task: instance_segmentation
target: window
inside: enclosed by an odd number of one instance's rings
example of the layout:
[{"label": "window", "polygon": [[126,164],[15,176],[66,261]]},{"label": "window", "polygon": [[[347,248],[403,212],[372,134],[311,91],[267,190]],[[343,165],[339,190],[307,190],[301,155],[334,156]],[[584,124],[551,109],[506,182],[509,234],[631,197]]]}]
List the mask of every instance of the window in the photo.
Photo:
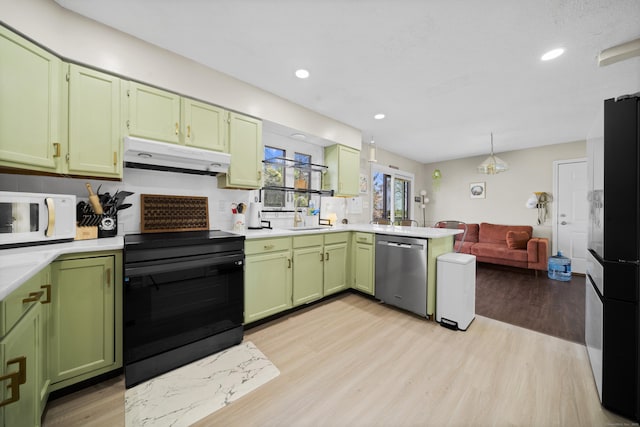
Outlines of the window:
[{"label": "window", "polygon": [[[307,189],[311,188],[311,173],[309,169],[311,162],[311,156],[306,154],[296,152],[294,158],[296,166],[294,169],[295,188]],[[298,193],[296,196],[296,207],[309,207],[309,193]],[[305,169],[304,165],[308,165]]]},{"label": "window", "polygon": [[412,219],[412,207],[411,200],[413,200],[412,189],[414,179],[412,174],[376,165],[372,167],[372,220],[386,219],[392,222],[404,219]]},{"label": "window", "polygon": [[[273,147],[265,146],[264,149],[264,160],[272,160],[272,163],[266,163],[265,168],[264,187],[274,186],[281,187],[285,186],[285,171],[284,162],[278,158],[285,158],[285,150]],[[281,208],[285,207],[285,192],[276,190],[264,190],[264,206]]]},{"label": "window", "polygon": [[[309,166],[312,160],[312,155],[296,152],[293,159],[289,159],[286,155],[287,151],[284,149],[265,145],[264,150],[264,160],[271,160],[265,164],[265,168],[264,187],[293,187],[301,189],[308,189],[312,188],[312,178]],[[263,202],[265,207],[274,208],[285,208],[292,209],[295,207],[308,207],[310,197],[308,193],[302,192],[297,192],[293,193],[293,197],[286,197],[291,193],[280,190],[270,189],[266,188],[263,192]],[[292,202],[287,206],[287,201]]]}]

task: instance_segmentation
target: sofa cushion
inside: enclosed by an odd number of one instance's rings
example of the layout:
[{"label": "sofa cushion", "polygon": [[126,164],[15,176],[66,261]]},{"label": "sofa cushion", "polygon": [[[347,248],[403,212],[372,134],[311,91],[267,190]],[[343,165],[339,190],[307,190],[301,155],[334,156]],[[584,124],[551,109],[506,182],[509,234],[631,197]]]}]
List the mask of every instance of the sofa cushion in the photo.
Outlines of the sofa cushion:
[{"label": "sofa cushion", "polygon": [[528,240],[530,239],[530,235],[525,231],[519,231],[509,230],[506,235],[506,241],[508,249],[526,249]]},{"label": "sofa cushion", "polygon": [[454,242],[454,249],[460,253],[471,254],[471,249],[473,245],[478,242],[470,242],[465,240],[462,245],[462,248],[460,248],[460,242],[458,241]]},{"label": "sofa cushion", "polygon": [[527,249],[509,249],[506,244],[490,243],[481,243],[475,243],[471,248],[471,254],[481,257],[510,260],[514,261],[527,262],[528,258]]},{"label": "sofa cushion", "polygon": [[[468,242],[478,242],[479,234],[479,224],[467,224],[467,233],[465,239],[465,243]],[[456,235],[456,240],[460,240],[462,238],[462,234],[458,234],[460,235]]]},{"label": "sofa cushion", "polygon": [[501,225],[486,223],[481,223],[479,231],[479,242],[486,243],[496,243],[506,245],[506,236],[508,231],[527,231],[529,238],[531,238],[533,230],[532,226]]}]

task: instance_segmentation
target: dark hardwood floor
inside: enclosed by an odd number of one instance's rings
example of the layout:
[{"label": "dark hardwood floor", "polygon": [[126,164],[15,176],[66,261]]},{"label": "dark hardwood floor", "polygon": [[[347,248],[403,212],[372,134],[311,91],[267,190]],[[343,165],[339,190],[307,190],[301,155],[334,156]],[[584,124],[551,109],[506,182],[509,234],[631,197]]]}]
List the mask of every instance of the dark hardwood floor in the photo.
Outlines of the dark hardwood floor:
[{"label": "dark hardwood floor", "polygon": [[570,281],[564,282],[549,279],[546,272],[538,272],[537,278],[533,271],[478,263],[476,278],[476,314],[575,342],[584,344],[585,276],[573,275]]}]

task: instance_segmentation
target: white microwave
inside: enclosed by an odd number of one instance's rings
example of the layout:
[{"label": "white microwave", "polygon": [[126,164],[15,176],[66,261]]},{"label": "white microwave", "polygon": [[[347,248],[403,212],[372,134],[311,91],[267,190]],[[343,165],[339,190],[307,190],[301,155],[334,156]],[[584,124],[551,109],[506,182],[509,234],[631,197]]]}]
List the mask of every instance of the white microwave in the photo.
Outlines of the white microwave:
[{"label": "white microwave", "polygon": [[0,191],[0,248],[16,247],[60,242],[74,240],[76,232],[76,195],[45,194],[35,193],[5,192]]}]

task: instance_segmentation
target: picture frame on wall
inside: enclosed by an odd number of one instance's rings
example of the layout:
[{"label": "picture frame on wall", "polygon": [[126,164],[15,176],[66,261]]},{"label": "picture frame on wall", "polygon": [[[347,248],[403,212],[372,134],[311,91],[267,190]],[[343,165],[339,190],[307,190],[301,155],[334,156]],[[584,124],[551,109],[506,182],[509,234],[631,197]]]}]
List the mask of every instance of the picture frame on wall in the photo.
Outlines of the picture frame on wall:
[{"label": "picture frame on wall", "polygon": [[359,192],[362,194],[368,193],[368,180],[366,175],[364,174],[360,174],[359,177]]},{"label": "picture frame on wall", "polygon": [[473,182],[475,183],[470,183],[469,190],[470,198],[474,199],[484,199],[486,196],[486,186],[485,182]]}]

